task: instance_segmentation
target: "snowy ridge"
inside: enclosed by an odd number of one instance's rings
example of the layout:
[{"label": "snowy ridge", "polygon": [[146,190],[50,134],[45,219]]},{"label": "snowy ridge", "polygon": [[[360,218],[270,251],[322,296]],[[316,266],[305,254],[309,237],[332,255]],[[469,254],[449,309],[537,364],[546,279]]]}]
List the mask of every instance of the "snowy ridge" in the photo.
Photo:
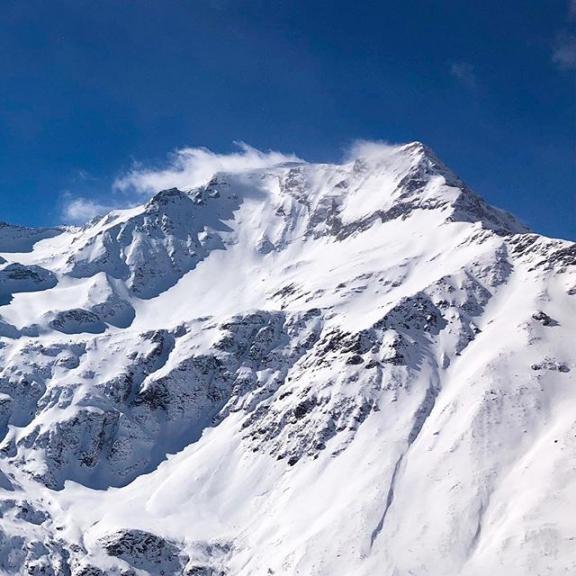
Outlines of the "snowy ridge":
[{"label": "snowy ridge", "polygon": [[570,574],[576,570],[576,521],[567,511],[576,504],[575,360],[571,338],[576,328],[576,245],[535,235],[512,217],[477,198],[427,147],[417,142],[336,165],[295,162],[233,174],[219,173],[198,189],[160,191],[145,205],[104,215],[83,227],[34,232],[4,225],[0,233],[0,574],[249,576],[272,575],[391,575]]}]

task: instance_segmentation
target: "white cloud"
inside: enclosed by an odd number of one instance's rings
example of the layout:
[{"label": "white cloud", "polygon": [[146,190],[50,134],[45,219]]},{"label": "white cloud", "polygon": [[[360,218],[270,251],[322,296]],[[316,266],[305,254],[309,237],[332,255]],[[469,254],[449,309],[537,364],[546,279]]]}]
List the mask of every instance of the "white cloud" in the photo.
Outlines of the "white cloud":
[{"label": "white cloud", "polygon": [[236,143],[240,151],[226,154],[215,153],[205,148],[184,148],[176,151],[171,155],[167,166],[159,169],[150,169],[138,165],[115,181],[114,186],[117,190],[136,193],[142,195],[148,195],[163,189],[175,187],[187,190],[205,184],[218,172],[241,173],[246,171],[274,166],[282,163],[301,160],[294,155],[288,155],[273,151],[265,152],[260,151],[244,143]]},{"label": "white cloud", "polygon": [[66,223],[75,224],[83,224],[97,216],[109,212],[113,207],[107,206],[94,200],[82,197],[75,197],[67,192],[64,197],[64,203],[62,215]]},{"label": "white cloud", "polygon": [[470,90],[474,90],[477,86],[477,78],[475,70],[471,64],[464,62],[455,62],[451,64],[450,71],[451,74],[461,85]]},{"label": "white cloud", "polygon": [[[138,164],[115,180],[113,189],[122,193],[113,195],[109,202],[103,203],[96,199],[75,195],[68,192],[63,193],[63,205],[61,213],[64,222],[71,224],[83,224],[95,217],[115,209],[127,208],[144,201],[153,194],[161,190],[176,187],[186,190],[205,184],[218,172],[240,173],[256,169],[265,168],[288,162],[303,162],[297,156],[273,151],[263,152],[241,142],[236,144],[239,151],[226,154],[215,153],[205,148],[185,148],[177,150],[170,155],[166,164],[155,169]],[[85,179],[90,176],[79,172],[78,179]]]}]

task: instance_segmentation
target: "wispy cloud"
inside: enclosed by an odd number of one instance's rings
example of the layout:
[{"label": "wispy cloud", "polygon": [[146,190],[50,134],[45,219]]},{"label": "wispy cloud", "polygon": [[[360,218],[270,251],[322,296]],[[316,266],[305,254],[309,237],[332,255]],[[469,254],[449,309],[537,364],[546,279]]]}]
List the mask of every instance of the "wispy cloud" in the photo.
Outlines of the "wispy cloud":
[{"label": "wispy cloud", "polygon": [[71,176],[71,180],[75,182],[97,181],[97,178],[91,174],[87,170],[80,168],[74,170]]},{"label": "wispy cloud", "polygon": [[[144,201],[153,194],[161,190],[175,187],[185,190],[189,190],[207,183],[217,172],[239,173],[265,168],[288,162],[303,161],[296,156],[273,151],[264,152],[240,142],[235,144],[239,150],[229,153],[217,153],[205,148],[185,148],[177,150],[171,154],[163,165],[155,167],[146,166],[140,163],[135,165],[127,172],[118,177],[113,184],[113,188],[105,202],[92,197],[77,195],[67,191],[63,194],[61,215],[64,222],[68,224],[83,224],[95,217],[113,210],[131,207]],[[85,179],[83,174],[77,174],[78,179]]]},{"label": "wispy cloud", "polygon": [[453,62],[450,67],[450,72],[453,78],[455,78],[458,83],[469,90],[474,90],[477,86],[477,76],[474,67],[470,63],[464,62]]},{"label": "wispy cloud", "polygon": [[109,212],[113,207],[99,202],[93,199],[73,195],[67,191],[64,195],[62,214],[64,222],[68,224],[83,224],[97,216]]},{"label": "wispy cloud", "polygon": [[[572,31],[563,30],[558,34],[553,46],[552,57],[553,63],[561,70],[572,70],[576,69],[576,34]],[[567,19],[570,23],[576,21],[576,0],[568,0],[567,13]]]},{"label": "wispy cloud", "polygon": [[127,173],[118,178],[113,185],[115,189],[125,192],[138,194],[145,196],[163,189],[174,187],[189,189],[205,184],[218,172],[241,173],[250,170],[269,167],[291,161],[301,161],[295,155],[282,153],[273,151],[263,152],[241,142],[236,144],[239,150],[231,153],[216,153],[204,148],[184,148],[176,151],[170,155],[166,166],[158,168],[150,168],[140,165],[136,165]]},{"label": "wispy cloud", "polygon": [[572,70],[576,69],[576,36],[564,33],[558,37],[552,57],[553,62],[562,70]]}]

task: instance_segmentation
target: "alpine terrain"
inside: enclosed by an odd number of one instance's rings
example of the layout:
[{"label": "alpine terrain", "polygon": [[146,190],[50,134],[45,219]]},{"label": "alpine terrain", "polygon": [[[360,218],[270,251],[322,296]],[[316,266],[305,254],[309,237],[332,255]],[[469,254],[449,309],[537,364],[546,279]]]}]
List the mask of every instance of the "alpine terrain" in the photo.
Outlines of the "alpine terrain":
[{"label": "alpine terrain", "polygon": [[33,229],[0,225],[0,573],[5,575],[122,576],[555,576],[576,574],[576,244],[534,234],[511,216],[484,203],[425,146],[417,143],[383,149],[341,164],[280,163],[271,167],[215,174],[198,188],[161,190],[144,205],[111,212],[80,228]]}]

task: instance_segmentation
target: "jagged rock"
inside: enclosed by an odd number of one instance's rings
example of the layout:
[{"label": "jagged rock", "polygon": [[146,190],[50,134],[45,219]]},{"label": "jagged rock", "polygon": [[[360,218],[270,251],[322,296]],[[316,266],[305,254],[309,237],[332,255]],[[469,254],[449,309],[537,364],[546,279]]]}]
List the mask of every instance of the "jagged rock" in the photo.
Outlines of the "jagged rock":
[{"label": "jagged rock", "polygon": [[550,358],[547,358],[542,361],[531,365],[532,370],[538,371],[543,370],[560,371],[558,372],[566,373],[570,371],[570,368],[563,362],[558,361]]},{"label": "jagged rock", "polygon": [[213,568],[208,566],[192,566],[186,568],[185,573],[184,571],[185,576],[225,576],[225,572]]},{"label": "jagged rock", "polygon": [[541,323],[544,326],[558,326],[558,321],[554,320],[549,316],[542,311],[539,311],[532,314],[532,318],[537,321]]},{"label": "jagged rock", "polygon": [[198,190],[194,197],[174,188],[159,192],[146,205],[142,211],[126,222],[117,221],[113,218],[105,223],[99,222],[85,229],[79,237],[80,242],[68,260],[68,273],[78,277],[87,277],[103,271],[112,277],[124,280],[132,293],[141,298],[152,298],[175,284],[182,275],[192,269],[212,251],[224,247],[219,234],[229,229],[223,222],[231,218],[234,210],[238,207],[237,200],[229,192],[221,197],[206,188]]},{"label": "jagged rock", "polygon": [[99,544],[106,550],[107,554],[124,560],[136,568],[146,570],[151,573],[170,574],[179,574],[183,564],[189,559],[182,557],[180,550],[172,543],[151,533],[140,530],[122,530],[104,537],[100,539]]},{"label": "jagged rock", "polygon": [[91,333],[97,333],[102,332],[106,329],[106,325],[102,321],[96,313],[87,310],[79,309],[72,309],[55,313],[54,319],[50,320],[49,326],[55,330],[68,334],[75,334],[84,332]]},{"label": "jagged rock", "polygon": [[10,263],[0,269],[0,305],[8,304],[11,300],[12,294],[27,292],[36,292],[46,290],[54,287],[57,283],[56,276],[51,271],[36,265],[30,265],[26,266],[19,263]]}]

